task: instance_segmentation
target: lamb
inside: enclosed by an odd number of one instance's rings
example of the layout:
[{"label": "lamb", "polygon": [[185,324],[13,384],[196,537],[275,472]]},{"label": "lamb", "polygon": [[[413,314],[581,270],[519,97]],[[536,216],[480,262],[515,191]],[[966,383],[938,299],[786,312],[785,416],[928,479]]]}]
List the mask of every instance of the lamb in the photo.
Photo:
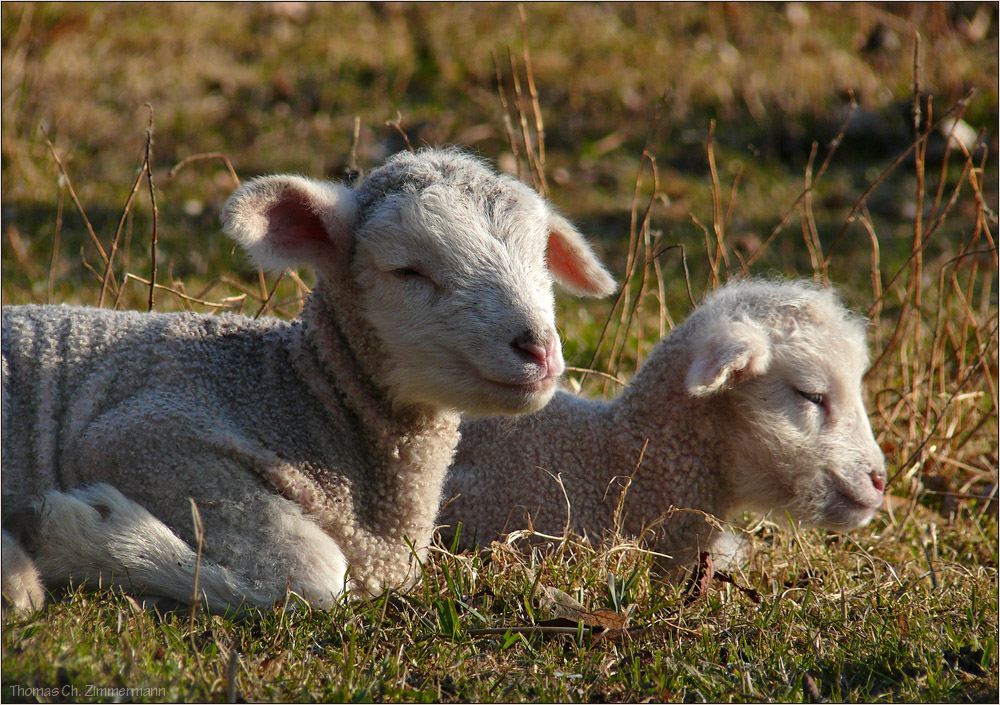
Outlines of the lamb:
[{"label": "lamb", "polygon": [[537,410],[551,398],[564,365],[554,321],[553,279],[580,295],[607,295],[615,284],[580,234],[533,190],[457,149],[430,149],[395,155],[354,188],[292,176],[263,177],[244,185],[229,198],[222,213],[223,227],[260,264],[274,270],[301,264],[312,266],[317,281],[297,321],[222,315],[137,313],[64,306],[5,306],[2,319],[3,459],[3,594],[18,609],[38,608],[47,589],[72,580],[123,586],[155,602],[189,603],[196,594],[213,612],[274,603],[292,590],[312,606],[326,610],[344,593],[366,596],[409,583],[431,540],[444,476],[458,440],[459,412],[512,414]]},{"label": "lamb", "polygon": [[729,531],[714,531],[705,515],[728,520],[744,510],[784,512],[804,524],[846,531],[868,523],[882,502],[886,478],[882,453],[873,436],[863,404],[861,384],[867,361],[863,321],[849,313],[831,291],[800,282],[734,281],[713,294],[655,348],[631,384],[611,403],[587,400],[561,390],[544,410],[518,418],[465,420],[457,456],[446,480],[445,505],[438,519],[450,539],[461,522],[459,545],[466,547],[526,528],[548,535],[562,535],[566,528],[599,540],[614,530],[644,539],[650,549],[669,558],[659,561],[675,578],[705,549],[715,553],[718,563],[733,562],[737,542]]}]

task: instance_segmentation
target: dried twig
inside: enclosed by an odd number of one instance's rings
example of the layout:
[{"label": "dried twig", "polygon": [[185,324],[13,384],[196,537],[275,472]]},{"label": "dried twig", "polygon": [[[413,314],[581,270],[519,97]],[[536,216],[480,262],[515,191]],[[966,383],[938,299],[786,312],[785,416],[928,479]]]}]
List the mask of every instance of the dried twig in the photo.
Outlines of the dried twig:
[{"label": "dried twig", "polygon": [[40,127],[43,136],[53,158],[65,181],[66,186],[77,210],[82,218],[93,243],[96,247],[101,257],[102,263],[106,265],[108,260],[107,255],[96,234],[76,193],[71,180],[66,170],[46,132],[44,127]]},{"label": "dried twig", "polygon": [[511,77],[515,95],[521,135],[523,145],[534,187],[544,197],[548,197],[548,188],[543,166],[540,162],[535,150],[531,137],[523,104],[524,100],[521,88],[518,69],[512,54],[508,53],[508,57],[511,69]]},{"label": "dried twig", "polygon": [[585,375],[596,375],[623,386],[627,386],[629,384],[619,376],[591,368],[585,368],[569,366],[566,366],[564,371],[581,373]]},{"label": "dried twig", "polygon": [[402,136],[407,148],[411,153],[415,151],[407,135],[401,126],[402,118],[401,112],[397,111],[397,115],[395,120],[388,120],[384,123],[388,126],[392,127]]},{"label": "dried twig", "polygon": [[719,271],[720,259],[729,269],[729,262],[724,242],[725,222],[722,212],[721,188],[715,161],[714,146],[715,121],[711,119],[708,139],[706,145],[706,149],[710,172],[712,187],[711,191],[713,204],[713,230],[715,234],[715,254],[710,254],[712,275],[706,288],[713,289],[720,284]]},{"label": "dried twig", "polygon": [[52,242],[52,249],[50,257],[50,262],[46,288],[47,296],[47,303],[54,303],[54,284],[61,240],[61,234],[62,230],[64,201],[62,183],[62,178],[60,177],[57,190],[56,218]]},{"label": "dried twig", "polygon": [[[155,289],[167,292],[183,300],[213,308],[224,309],[236,308],[235,303],[241,302],[246,298],[246,294],[216,303],[190,296],[176,289],[160,284],[155,284]],[[133,280],[147,287],[151,285],[150,281],[128,272],[125,277],[125,281]]]},{"label": "dried twig", "polygon": [[542,194],[547,195],[547,184],[545,180],[545,167],[546,161],[544,140],[545,136],[544,125],[534,78],[528,39],[528,23],[523,3],[519,3],[518,8],[521,20],[523,51],[523,58],[527,83],[532,105],[532,110],[535,120],[535,128],[538,145],[538,168],[544,190]]},{"label": "dried twig", "polygon": [[260,317],[266,311],[278,289],[278,287],[285,275],[285,271],[283,271],[276,279],[270,291],[264,299],[254,317],[256,319]]},{"label": "dried twig", "polygon": [[239,187],[240,181],[230,161],[226,155],[220,152],[209,152],[192,155],[183,159],[171,168],[167,175],[167,180],[172,180],[185,167],[189,164],[198,161],[213,159],[219,159],[224,163],[234,184],[234,187]]},{"label": "dried twig", "polygon": [[352,175],[358,175],[360,172],[357,159],[357,151],[360,139],[360,134],[361,120],[360,116],[355,116],[352,144],[349,155],[348,169]]},{"label": "dried twig", "polygon": [[520,158],[520,153],[518,149],[516,139],[514,135],[512,123],[500,66],[495,54],[491,53],[495,70],[498,96],[501,103],[502,115],[503,122],[508,144],[512,151],[515,161],[517,174],[520,178],[522,168]]},{"label": "dried twig", "polygon": [[145,104],[150,111],[145,154],[145,167],[151,202],[151,208],[153,221],[152,226],[150,248],[150,280],[148,300],[148,310],[152,312],[155,302],[155,285],[157,273],[158,214],[152,170],[152,151],[153,109],[150,104]]},{"label": "dried twig", "polygon": [[[120,239],[126,223],[132,211],[132,205],[141,185],[142,179],[148,167],[148,163],[145,159],[134,181],[128,197],[126,201],[120,221],[115,233],[106,265],[99,297],[98,307],[103,307],[108,287],[112,280],[114,260],[117,252]],[[151,137],[147,131],[147,140]],[[147,144],[146,148],[148,153],[149,145]]]}]

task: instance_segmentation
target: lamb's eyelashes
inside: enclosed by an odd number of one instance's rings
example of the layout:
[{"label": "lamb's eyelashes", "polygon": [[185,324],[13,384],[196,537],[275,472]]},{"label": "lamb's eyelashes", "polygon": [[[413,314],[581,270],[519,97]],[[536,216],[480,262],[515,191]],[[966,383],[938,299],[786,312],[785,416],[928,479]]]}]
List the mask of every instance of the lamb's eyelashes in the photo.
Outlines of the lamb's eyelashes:
[{"label": "lamb's eyelashes", "polygon": [[409,266],[392,269],[390,273],[394,276],[401,280],[408,281],[416,281],[424,283],[429,283],[436,287],[440,286],[433,279],[415,266]]},{"label": "lamb's eyelashes", "polygon": [[794,386],[792,390],[801,412],[811,419],[810,425],[818,432],[822,432],[828,428],[833,408],[832,400],[829,394],[824,392],[808,391],[811,387],[804,387]]},{"label": "lamb's eyelashes", "polygon": [[824,406],[826,399],[826,394],[815,392],[808,392],[795,387],[794,391],[801,397],[815,406],[820,407]]},{"label": "lamb's eyelashes", "polygon": [[414,290],[421,289],[437,294],[441,293],[443,289],[442,285],[434,278],[421,269],[415,266],[402,267],[394,268],[388,271],[388,275],[404,286],[409,287]]}]

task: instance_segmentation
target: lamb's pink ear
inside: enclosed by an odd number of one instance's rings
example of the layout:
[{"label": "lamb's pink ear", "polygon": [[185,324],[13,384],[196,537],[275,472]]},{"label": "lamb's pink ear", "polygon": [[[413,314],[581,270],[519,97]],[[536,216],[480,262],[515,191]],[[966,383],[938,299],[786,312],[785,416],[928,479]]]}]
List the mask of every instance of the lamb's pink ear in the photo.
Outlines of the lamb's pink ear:
[{"label": "lamb's pink ear", "polygon": [[333,183],[317,181],[297,176],[270,176],[255,179],[241,186],[226,202],[221,217],[223,230],[241,245],[256,263],[271,271],[307,264],[320,269],[329,270],[346,261],[351,248],[356,211],[356,204],[351,190]]},{"label": "lamb's pink ear", "polygon": [[567,221],[557,214],[551,213],[549,217],[549,233],[547,255],[548,266],[555,280],[572,293],[583,296],[603,297],[615,292],[616,283],[595,255],[584,237]]},{"label": "lamb's pink ear", "polygon": [[755,324],[740,321],[724,320],[713,324],[699,335],[694,344],[694,357],[686,377],[686,387],[692,396],[705,397],[734,387],[767,371],[771,358],[771,345],[767,333]]}]

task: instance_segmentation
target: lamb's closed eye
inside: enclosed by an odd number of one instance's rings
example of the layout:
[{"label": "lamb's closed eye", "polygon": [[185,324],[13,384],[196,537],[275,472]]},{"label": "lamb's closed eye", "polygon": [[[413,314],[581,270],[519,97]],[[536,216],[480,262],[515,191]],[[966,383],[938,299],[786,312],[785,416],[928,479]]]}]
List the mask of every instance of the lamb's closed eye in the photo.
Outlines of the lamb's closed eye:
[{"label": "lamb's closed eye", "polygon": [[392,274],[401,279],[422,279],[432,281],[428,276],[415,267],[401,267],[392,270]]},{"label": "lamb's closed eye", "polygon": [[796,393],[804,399],[814,405],[821,406],[824,404],[825,397],[823,393],[807,392],[796,388]]}]

